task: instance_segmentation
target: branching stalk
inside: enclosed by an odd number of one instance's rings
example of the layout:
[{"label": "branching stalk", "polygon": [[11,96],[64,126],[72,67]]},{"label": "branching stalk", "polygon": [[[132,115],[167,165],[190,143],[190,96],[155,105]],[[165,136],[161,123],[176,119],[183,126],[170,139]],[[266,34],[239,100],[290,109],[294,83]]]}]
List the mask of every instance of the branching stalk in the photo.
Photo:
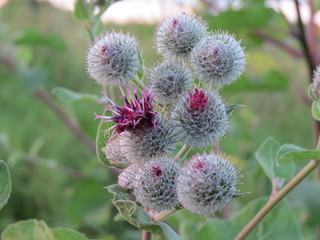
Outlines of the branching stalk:
[{"label": "branching stalk", "polygon": [[170,216],[174,213],[180,209],[178,208],[173,208],[173,209],[165,211],[162,212],[155,216],[153,219],[154,222],[159,222],[164,220]]},{"label": "branching stalk", "polygon": [[[272,197],[256,215],[245,227],[238,235],[235,239],[236,240],[240,240],[245,239],[256,226],[283,198],[294,188],[305,178],[319,165],[320,160],[312,160],[290,181],[273,197]],[[319,137],[317,145],[317,150],[320,149],[320,137]]]},{"label": "branching stalk", "polygon": [[315,68],[314,63],[309,47],[306,37],[305,29],[303,24],[300,11],[299,4],[298,0],[294,0],[297,14],[298,18],[298,27],[300,31],[299,34],[299,39],[300,43],[305,55],[309,70],[310,77],[310,81],[312,78],[313,72]]}]

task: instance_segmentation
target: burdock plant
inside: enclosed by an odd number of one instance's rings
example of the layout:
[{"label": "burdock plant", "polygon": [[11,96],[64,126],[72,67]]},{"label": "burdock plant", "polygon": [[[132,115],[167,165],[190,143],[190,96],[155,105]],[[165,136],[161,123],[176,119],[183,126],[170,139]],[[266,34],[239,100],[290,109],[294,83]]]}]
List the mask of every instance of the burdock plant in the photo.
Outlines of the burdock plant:
[{"label": "burdock plant", "polygon": [[[101,119],[98,135],[98,151],[101,161],[122,171],[118,178],[118,184],[107,187],[110,192],[114,194],[114,204],[127,221],[145,231],[142,238],[150,240],[151,232],[156,239],[169,239],[178,238],[177,234],[164,223],[158,223],[178,210],[184,208],[194,213],[206,216],[214,216],[217,211],[221,211],[231,200],[241,195],[237,188],[240,178],[238,168],[223,155],[218,147],[219,140],[227,133],[229,125],[229,113],[237,105],[227,106],[221,98],[217,88],[235,81],[243,73],[245,63],[243,49],[233,36],[220,32],[213,34],[207,32],[205,23],[198,18],[185,14],[167,18],[157,29],[155,35],[156,47],[159,53],[163,55],[164,61],[156,65],[145,78],[139,78],[137,72],[141,69],[137,43],[132,37],[114,32],[105,34],[90,49],[87,57],[89,74],[101,85],[117,85],[122,93],[121,99],[112,99],[110,95],[104,94],[110,103],[103,115],[96,115],[96,119]],[[194,147],[198,153],[193,156],[188,151]],[[194,83],[202,81],[204,85],[200,88]],[[207,147],[208,154],[201,153],[203,147]]]},{"label": "burdock plant", "polygon": [[[104,87],[104,94],[109,103],[103,115],[96,114],[96,119],[101,119],[97,137],[97,151],[100,161],[106,165],[120,169],[118,183],[106,188],[114,195],[113,203],[123,217],[130,223],[143,231],[143,240],[158,239],[180,239],[179,235],[163,221],[168,217],[181,209],[207,217],[214,217],[223,211],[233,199],[245,195],[238,190],[242,177],[235,161],[230,161],[229,157],[219,147],[220,139],[228,137],[230,113],[240,105],[227,105],[221,97],[219,92],[222,87],[236,82],[245,69],[245,57],[244,48],[236,37],[220,30],[207,32],[206,24],[199,18],[185,14],[168,17],[155,31],[156,50],[164,57],[163,61],[156,64],[145,76],[142,58],[136,41],[128,35],[113,32],[104,34],[90,49],[87,58],[88,72],[96,81]],[[233,218],[230,222],[212,221],[215,231],[221,227],[230,230],[223,239],[243,240],[271,210],[286,195],[319,164],[319,160],[313,160],[290,181],[286,185],[282,186],[288,176],[287,172],[293,167],[285,161],[307,159],[320,156],[320,150],[306,150],[291,144],[280,145],[276,140],[268,138],[257,151],[256,157],[272,182],[272,193],[270,199],[236,237],[238,226],[233,220],[241,217]],[[320,96],[319,91],[320,67],[314,72],[313,81],[309,88],[309,95],[312,100],[312,112],[315,119],[320,120]],[[116,85],[122,94],[119,99],[115,98],[112,86]]]}]

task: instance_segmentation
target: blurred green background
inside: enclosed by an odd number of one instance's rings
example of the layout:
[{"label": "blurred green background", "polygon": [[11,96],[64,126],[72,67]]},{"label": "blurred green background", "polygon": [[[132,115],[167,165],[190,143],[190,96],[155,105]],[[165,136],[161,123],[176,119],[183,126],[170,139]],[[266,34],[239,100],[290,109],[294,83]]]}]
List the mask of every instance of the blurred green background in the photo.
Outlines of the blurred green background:
[{"label": "blurred green background", "polygon": [[[94,98],[82,98],[70,101],[55,98],[51,93],[52,89],[59,86],[76,92],[100,95],[101,89],[86,74],[85,58],[90,41],[84,28],[84,23],[74,18],[72,14],[53,7],[50,4],[23,0],[12,0],[0,9],[0,158],[7,162],[11,170],[13,190],[9,203],[0,211],[0,233],[8,225],[19,220],[34,218],[43,220],[51,227],[66,227],[78,230],[91,238],[104,239],[139,239],[141,233],[129,224],[114,218],[117,212],[111,202],[111,196],[103,187],[114,183],[116,179],[107,168],[102,167],[95,154],[80,141],[36,93],[43,91],[54,99],[55,104],[79,123],[84,132],[91,138],[95,138],[98,122],[93,120],[94,112],[101,113],[105,106],[97,103]],[[264,6],[263,1],[244,1],[244,7],[241,11],[229,10],[216,16],[210,14],[204,8],[196,12],[206,21],[212,30],[223,29],[236,34],[246,48],[247,60],[246,72],[236,83],[223,89],[221,93],[227,104],[242,104],[246,105],[232,114],[231,129],[221,144],[222,148],[242,169],[243,183],[240,187],[241,192],[252,192],[234,201],[230,207],[231,215],[253,199],[270,194],[271,186],[253,154],[268,136],[273,136],[281,143],[289,142],[307,148],[315,148],[315,128],[310,111],[310,106],[303,101],[309,81],[308,72],[304,58],[293,58],[282,50],[258,37],[254,32],[257,29],[270,33],[298,50],[299,44],[287,34],[282,34],[290,31],[284,18],[273,10]],[[295,219],[299,224],[306,239],[315,239],[315,225],[320,223],[319,183],[314,182],[314,173],[308,181],[295,190],[289,197]],[[156,25],[132,24],[121,25],[105,24],[102,31],[121,30],[137,37],[147,67],[153,66],[160,58],[153,47],[153,32]],[[176,229],[186,215],[198,223],[198,229],[205,223],[205,219],[182,212],[169,219]],[[306,163],[302,162],[296,166],[296,171]],[[275,32],[275,28],[281,31]]]}]

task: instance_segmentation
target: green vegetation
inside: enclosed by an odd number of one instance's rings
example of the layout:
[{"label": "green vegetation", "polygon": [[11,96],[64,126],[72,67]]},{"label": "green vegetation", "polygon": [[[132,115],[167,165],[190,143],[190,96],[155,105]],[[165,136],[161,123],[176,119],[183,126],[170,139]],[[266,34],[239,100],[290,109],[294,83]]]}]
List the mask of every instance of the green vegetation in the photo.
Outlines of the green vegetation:
[{"label": "green vegetation", "polygon": [[[94,142],[99,122],[94,120],[94,112],[101,114],[105,106],[100,103],[100,89],[86,74],[85,58],[90,41],[81,21],[75,19],[72,14],[54,8],[47,3],[28,3],[34,1],[12,0],[0,10],[0,156],[9,166],[12,182],[12,192],[8,203],[2,209],[2,172],[5,164],[0,160],[0,232],[3,240],[18,240],[12,231],[24,231],[26,224],[33,225],[34,234],[51,234],[53,240],[74,239],[88,239],[84,236],[67,229],[55,229],[59,227],[74,229],[86,235],[89,239],[122,240],[132,240],[141,238],[141,232],[126,222],[113,205],[111,200],[118,195],[113,188],[108,191],[102,188],[117,182],[114,173],[100,163],[92,149],[72,133],[66,125],[45,102],[42,93],[52,97],[56,105],[72,119],[76,120],[87,137]],[[247,55],[246,73],[233,85],[227,86],[221,93],[228,106],[239,102],[245,106],[232,113],[231,127],[227,137],[221,143],[221,147],[242,169],[243,183],[240,187],[241,192],[251,192],[235,201],[226,214],[233,215],[229,223],[222,219],[224,212],[212,219],[207,219],[181,211],[169,218],[169,223],[180,232],[183,239],[229,239],[239,232],[267,201],[265,197],[270,195],[274,177],[283,177],[286,183],[308,160],[319,156],[319,151],[306,150],[315,148],[316,132],[309,105],[304,102],[309,81],[308,70],[303,59],[294,59],[275,46],[264,41],[255,33],[255,29],[262,29],[271,34],[274,26],[286,28],[286,23],[279,14],[262,6],[261,1],[246,1],[249,7],[239,11],[229,11],[217,16],[201,13],[212,29],[226,29],[237,34],[237,38],[241,39]],[[319,183],[315,181],[315,171],[280,204],[273,211],[248,239],[304,239],[316,239],[315,227],[320,224]],[[147,68],[160,59],[153,47],[153,33],[155,26],[132,24],[120,26],[109,24],[103,27],[103,31],[121,30],[137,37]],[[284,163],[281,169],[265,162],[280,158]],[[292,38],[275,33],[282,41],[291,43]],[[287,162],[298,157],[294,153],[299,150],[300,161]],[[38,219],[20,223],[15,222],[27,219]],[[144,223],[143,229],[148,229],[148,223]],[[133,221],[138,221],[131,216],[126,216]],[[292,43],[293,47],[298,48],[298,44]],[[157,227],[165,229],[166,224]],[[287,142],[294,145],[282,145]]]}]

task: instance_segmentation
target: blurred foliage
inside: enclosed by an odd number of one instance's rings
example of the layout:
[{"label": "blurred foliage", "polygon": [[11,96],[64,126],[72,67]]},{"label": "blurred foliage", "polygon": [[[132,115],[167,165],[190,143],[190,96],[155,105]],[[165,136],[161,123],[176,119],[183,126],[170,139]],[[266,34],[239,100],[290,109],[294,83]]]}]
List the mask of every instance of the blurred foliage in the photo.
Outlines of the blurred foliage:
[{"label": "blurred foliage", "polygon": [[[0,158],[5,159],[11,170],[12,184],[12,194],[9,202],[0,212],[0,232],[16,221],[33,218],[44,220],[50,226],[72,228],[84,233],[89,238],[112,240],[116,239],[131,240],[140,238],[141,233],[124,221],[117,221],[113,217],[117,212],[111,201],[112,195],[101,187],[115,183],[115,177],[98,161],[96,156],[89,150],[74,136],[60,119],[33,93],[40,89],[47,89],[56,97],[58,106],[79,122],[83,130],[94,140],[99,122],[93,121],[94,113],[103,113],[104,104],[98,104],[101,89],[86,75],[85,58],[90,41],[81,21],[70,14],[54,8],[47,3],[38,3],[31,5],[28,1],[16,0],[11,1],[0,10],[0,74],[1,78],[0,97],[1,108],[0,127]],[[264,165],[265,161],[276,158],[282,143],[288,142],[306,149],[314,149],[314,128],[309,106],[300,100],[305,91],[308,81],[303,60],[293,59],[277,48],[267,43],[255,34],[254,30],[259,29],[277,36],[281,40],[298,47],[289,37],[273,30],[284,28],[279,32],[288,32],[285,21],[279,14],[264,6],[264,1],[246,0],[241,10],[229,10],[216,16],[209,15],[206,11],[200,12],[213,31],[223,29],[236,34],[237,39],[241,39],[247,55],[247,69],[242,78],[222,91],[223,98],[229,105],[240,103],[246,106],[232,113],[229,135],[221,142],[221,148],[242,168],[243,183],[240,187],[242,192],[252,192],[235,200],[230,208],[231,222],[226,222],[218,218],[205,220],[201,217],[188,214],[183,210],[168,220],[175,229],[179,229],[184,239],[229,239],[239,230],[262,205],[267,200],[263,199],[252,200],[262,196],[270,195],[272,183],[267,177],[273,178],[277,175],[274,166]],[[312,180],[312,175],[309,180],[303,183],[289,195],[288,200],[278,206],[255,233],[251,239],[279,239],[301,239],[300,230],[305,239],[315,239],[314,226],[320,223],[320,208],[318,198],[320,191],[319,183]],[[131,24],[120,26],[109,24],[103,27],[100,22],[93,32],[116,30],[128,32],[139,40],[146,67],[151,67],[160,59],[153,47],[153,33],[155,26]],[[266,158],[257,152],[257,162],[254,153],[268,136],[274,136],[275,140],[258,150],[270,153],[271,148],[271,155]],[[81,7],[82,1],[78,1],[76,16],[84,20],[86,16]],[[289,175],[296,172],[304,163],[295,162],[295,169],[291,168]],[[45,223],[32,221],[36,225]],[[271,233],[267,230],[272,228],[275,232]],[[44,229],[51,231],[45,224]],[[226,235],[221,235],[221,228]]]},{"label": "blurred foliage", "polygon": [[[220,240],[227,240],[234,239],[244,226],[248,223],[267,201],[267,198],[259,198],[250,202],[230,219],[227,221],[217,218],[212,219],[208,219],[191,216],[184,211],[181,215],[182,224],[180,226],[180,232],[184,240],[205,239],[209,236],[213,239]],[[285,201],[280,203],[250,235],[247,239],[251,240],[260,239],[287,239],[298,240],[303,239],[298,225],[294,220],[291,208],[288,202]],[[188,220],[182,220],[183,218]]]}]

